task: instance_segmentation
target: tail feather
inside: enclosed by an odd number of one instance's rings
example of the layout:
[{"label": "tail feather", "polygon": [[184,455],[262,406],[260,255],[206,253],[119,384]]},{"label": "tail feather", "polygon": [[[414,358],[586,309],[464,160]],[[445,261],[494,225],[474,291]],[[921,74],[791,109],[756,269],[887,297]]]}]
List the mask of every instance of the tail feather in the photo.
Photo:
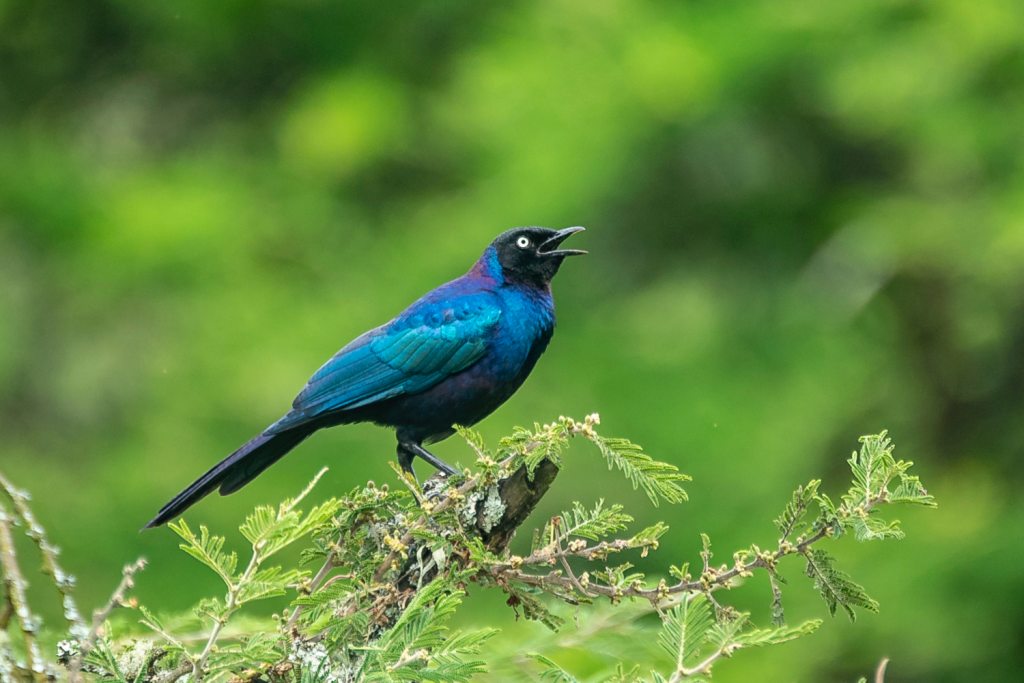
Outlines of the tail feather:
[{"label": "tail feather", "polygon": [[144,528],[150,528],[162,525],[179,515],[194,504],[219,487],[221,495],[227,495],[238,490],[295,447],[316,429],[308,426],[303,426],[273,434],[262,433],[250,440],[220,462],[169,501]]}]

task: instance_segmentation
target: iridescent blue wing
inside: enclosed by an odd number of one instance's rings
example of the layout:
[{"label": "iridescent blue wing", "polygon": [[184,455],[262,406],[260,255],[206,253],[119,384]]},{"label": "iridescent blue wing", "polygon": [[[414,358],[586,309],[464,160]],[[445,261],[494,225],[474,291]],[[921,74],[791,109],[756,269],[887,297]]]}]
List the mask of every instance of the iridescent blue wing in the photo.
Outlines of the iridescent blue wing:
[{"label": "iridescent blue wing", "polygon": [[457,300],[425,302],[414,306],[390,323],[364,334],[343,348],[317,371],[294,401],[292,411],[266,431],[273,433],[286,430],[328,413],[358,408],[401,395],[419,392],[468,367],[482,356],[501,312],[492,294],[461,296]]}]

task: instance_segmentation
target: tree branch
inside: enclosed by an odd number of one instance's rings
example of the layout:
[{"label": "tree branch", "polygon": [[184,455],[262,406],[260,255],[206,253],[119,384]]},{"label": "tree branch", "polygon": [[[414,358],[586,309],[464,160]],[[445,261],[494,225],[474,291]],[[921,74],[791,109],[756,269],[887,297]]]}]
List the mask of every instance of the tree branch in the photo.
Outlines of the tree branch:
[{"label": "tree branch", "polygon": [[[760,553],[754,559],[729,566],[723,565],[717,568],[710,566],[705,560],[703,572],[698,579],[682,580],[670,585],[662,584],[653,588],[632,585],[623,587],[589,583],[584,587],[568,567],[567,557],[576,557],[588,560],[601,559],[609,553],[636,547],[629,539],[618,539],[581,547],[548,546],[524,558],[517,558],[490,566],[487,570],[492,578],[499,583],[515,581],[545,589],[556,588],[586,597],[601,596],[615,601],[625,598],[640,598],[648,601],[657,609],[669,595],[697,592],[709,593],[729,586],[734,579],[752,575],[756,569],[774,570],[776,563],[784,557],[805,554],[814,544],[834,534],[833,527],[824,526],[806,538],[800,539],[795,544],[780,538],[775,550]],[[854,514],[867,514],[885,499],[880,496],[869,499],[860,508],[860,513],[842,508],[839,512],[841,519]],[[545,574],[530,573],[520,567],[552,565],[561,562],[565,571],[553,570]]]}]

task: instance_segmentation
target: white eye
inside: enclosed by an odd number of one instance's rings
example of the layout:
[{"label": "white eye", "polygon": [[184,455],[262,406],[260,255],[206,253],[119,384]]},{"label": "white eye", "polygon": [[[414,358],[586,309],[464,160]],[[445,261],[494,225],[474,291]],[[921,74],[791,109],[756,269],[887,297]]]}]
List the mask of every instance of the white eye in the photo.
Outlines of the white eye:
[{"label": "white eye", "polygon": [[516,243],[518,247],[524,249],[530,246],[531,242],[526,236],[522,236],[517,239]]}]

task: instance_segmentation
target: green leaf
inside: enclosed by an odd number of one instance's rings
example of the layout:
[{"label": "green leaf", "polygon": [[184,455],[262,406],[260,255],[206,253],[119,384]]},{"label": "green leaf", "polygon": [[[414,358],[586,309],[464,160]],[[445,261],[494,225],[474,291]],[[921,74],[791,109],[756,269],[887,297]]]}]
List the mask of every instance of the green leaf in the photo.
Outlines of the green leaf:
[{"label": "green leaf", "polygon": [[878,612],[878,603],[867,594],[864,588],[850,579],[849,575],[835,567],[834,558],[825,551],[818,549],[810,549],[805,554],[807,575],[814,580],[814,585],[825,601],[830,613],[834,615],[838,607],[842,607],[852,621],[856,621],[855,606],[874,612]]},{"label": "green leaf", "polygon": [[894,463],[892,455],[892,444],[885,430],[876,435],[867,435],[860,437],[861,448],[859,452],[854,452],[848,461],[854,480],[853,486],[844,498],[851,506],[868,504],[873,496],[885,489]]},{"label": "green leaf", "polygon": [[[917,476],[905,474],[905,470],[901,470],[898,476],[900,481],[895,490],[890,494],[888,502],[900,504],[915,504],[930,507],[936,507],[937,503],[932,495],[928,493]],[[899,464],[906,464],[908,469],[913,464],[908,461],[899,461]]]},{"label": "green leaf", "polygon": [[229,616],[226,606],[219,598],[213,597],[204,597],[193,608],[193,612],[199,619],[208,619],[215,622],[222,620]]},{"label": "green leaf", "polygon": [[182,550],[207,566],[219,575],[226,585],[230,587],[233,582],[233,575],[237,568],[237,556],[235,552],[225,553],[223,549],[225,538],[221,536],[211,536],[206,526],[200,526],[200,533],[197,537],[183,518],[176,522],[171,522],[168,526],[186,542],[179,546]]},{"label": "green leaf", "polygon": [[284,595],[291,588],[297,584],[304,578],[308,576],[309,572],[295,569],[284,570],[280,567],[271,567],[258,571],[252,578],[241,585],[238,592],[237,601],[239,605],[258,600]]},{"label": "green leaf", "polygon": [[559,518],[560,522],[555,530],[555,538],[559,541],[564,541],[574,537],[579,537],[597,541],[625,528],[633,520],[632,516],[624,513],[622,505],[614,504],[608,508],[604,507],[604,500],[600,498],[592,510],[587,510],[580,502],[574,502],[571,510],[562,512]]},{"label": "green leaf", "polygon": [[540,675],[539,680],[544,681],[549,681],[553,683],[579,683],[578,679],[549,658],[539,653],[529,653],[527,656],[543,665],[545,667]]},{"label": "green leaf", "polygon": [[[918,477],[907,473],[914,466],[911,461],[896,460],[893,455],[894,447],[886,432],[861,437],[860,453],[854,453],[848,461],[854,477],[854,483],[849,492],[844,496],[844,500],[851,509],[858,507],[868,507],[875,502],[886,503],[917,504],[931,507],[935,506],[934,499],[921,484]],[[897,482],[895,490],[890,491],[889,486],[895,479]]]},{"label": "green leaf", "polygon": [[128,683],[125,674],[122,670],[106,639],[100,637],[84,658],[85,664],[104,672],[103,680],[113,683]]},{"label": "green leaf", "polygon": [[161,620],[147,608],[143,605],[139,605],[138,608],[143,617],[138,621],[156,632],[161,632],[165,630],[162,620]]},{"label": "green leaf", "polygon": [[710,566],[711,560],[714,556],[711,547],[711,543],[709,535],[701,531],[700,536],[702,544],[702,550],[700,551],[700,555],[703,565],[706,567]]},{"label": "green leaf", "polygon": [[780,644],[812,633],[818,629],[823,622],[819,619],[805,621],[800,625],[792,627],[786,626],[746,630],[737,635],[736,642],[743,647],[755,647]]},{"label": "green leaf", "polygon": [[781,533],[781,539],[788,540],[796,528],[804,519],[810,505],[816,498],[820,480],[814,479],[804,486],[798,487],[794,492],[790,501],[780,516],[774,522]]},{"label": "green leaf", "polygon": [[629,541],[630,548],[657,548],[659,539],[669,530],[668,526],[662,522],[657,522],[656,524],[646,527],[635,534]]},{"label": "green leaf", "polygon": [[539,590],[533,587],[509,584],[503,587],[509,596],[507,603],[512,607],[518,617],[521,609],[523,617],[532,621],[540,622],[552,631],[556,631],[564,625],[565,620],[551,611],[546,603],[538,598]]},{"label": "green leaf", "polygon": [[815,496],[815,501],[819,507],[820,514],[815,526],[819,528],[830,527],[836,527],[838,524],[838,507],[827,494],[820,493]]},{"label": "green leaf", "polygon": [[[532,431],[518,426],[513,429],[513,433],[499,441],[499,458],[516,457],[521,458],[521,463],[531,475],[541,462],[548,460],[559,466],[562,454],[568,442],[569,434],[564,424],[557,423],[542,425],[535,423]],[[511,467],[515,469],[519,465],[514,463]]]},{"label": "green leaf", "polygon": [[710,602],[703,594],[690,594],[685,597],[680,604],[671,610],[663,619],[662,629],[659,635],[659,643],[678,665],[689,666],[696,662],[712,628],[715,624]]},{"label": "green leaf", "polygon": [[847,519],[846,524],[853,530],[856,540],[861,541],[880,540],[892,538],[901,540],[905,535],[899,525],[899,521],[886,521],[872,514],[866,515],[855,515]]},{"label": "green leaf", "polygon": [[681,473],[676,466],[655,460],[645,453],[640,446],[622,438],[608,438],[592,433],[588,438],[596,445],[607,462],[610,469],[616,468],[623,473],[635,489],[642,489],[656,508],[661,500],[673,504],[687,500],[687,494],[680,484],[691,479],[688,475]]},{"label": "green leaf", "polygon": [[484,642],[497,632],[491,629],[461,633],[450,633],[446,624],[461,603],[462,592],[455,588],[455,584],[467,578],[464,573],[440,577],[420,588],[391,628],[384,632],[372,646],[359,648],[366,651],[368,660],[375,665],[365,680],[444,681],[467,681],[484,670],[483,662],[465,659],[476,654]]},{"label": "green leaf", "polygon": [[256,508],[239,528],[244,537],[250,542],[264,560],[329,523],[341,508],[341,501],[333,498],[315,507],[306,515],[294,509],[294,503],[301,499],[301,495],[299,499],[287,500],[275,508],[271,506],[261,506]]},{"label": "green leaf", "polygon": [[478,460],[488,459],[493,460],[491,454],[487,448],[482,435],[477,431],[471,428],[460,425],[454,425],[455,431],[472,449],[476,454]]},{"label": "green leaf", "polygon": [[243,524],[238,527],[243,535],[253,546],[274,533],[280,524],[277,515],[278,508],[267,505],[256,507],[246,518]]}]

